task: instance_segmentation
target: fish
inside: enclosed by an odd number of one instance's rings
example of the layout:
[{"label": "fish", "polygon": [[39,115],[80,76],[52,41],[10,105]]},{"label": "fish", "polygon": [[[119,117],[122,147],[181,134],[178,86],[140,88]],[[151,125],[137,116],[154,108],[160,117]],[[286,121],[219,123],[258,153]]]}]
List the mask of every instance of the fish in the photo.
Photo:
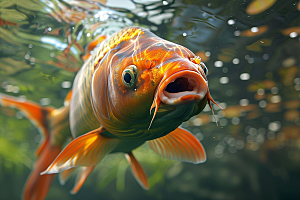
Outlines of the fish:
[{"label": "fish", "polygon": [[[132,173],[139,184],[145,189],[149,189],[149,185],[145,171],[135,157],[132,151],[145,143],[156,153],[163,157],[196,164],[206,162],[206,156],[205,149],[198,139],[190,132],[180,126],[183,122],[200,113],[208,103],[213,113],[212,103],[218,105],[210,95],[207,78],[208,70],[201,58],[183,46],[163,39],[146,29],[139,27],[127,27],[104,40],[84,64],[78,72],[73,83],[72,89],[65,99],[63,107],[57,109],[47,106],[42,106],[28,100],[0,94],[0,102],[2,106],[13,107],[23,111],[28,119],[37,126],[44,139],[36,151],[37,159],[24,187],[23,200],[36,200],[45,198],[55,174],[59,173],[60,184],[64,184],[71,174],[78,168],[77,178],[71,193],[76,194],[95,167],[107,154],[120,153],[124,154],[130,164]],[[71,138],[72,139],[64,148],[63,144]]]}]

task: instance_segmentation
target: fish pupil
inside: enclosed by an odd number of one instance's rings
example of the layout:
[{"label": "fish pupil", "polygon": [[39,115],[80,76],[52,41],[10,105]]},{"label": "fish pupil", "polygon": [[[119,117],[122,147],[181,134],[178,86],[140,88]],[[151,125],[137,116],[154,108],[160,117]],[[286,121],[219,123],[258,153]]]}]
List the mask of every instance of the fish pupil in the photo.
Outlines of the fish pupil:
[{"label": "fish pupil", "polygon": [[126,83],[130,83],[132,78],[130,73],[125,73],[124,78],[124,80]]},{"label": "fish pupil", "polygon": [[208,71],[206,67],[203,68],[205,69],[203,69],[205,74],[207,74]]},{"label": "fish pupil", "polygon": [[187,91],[192,91],[193,89],[193,88],[189,83],[189,82],[186,78],[182,77],[179,78],[178,78],[173,82],[168,84],[165,90],[166,91],[170,93],[175,93]]}]

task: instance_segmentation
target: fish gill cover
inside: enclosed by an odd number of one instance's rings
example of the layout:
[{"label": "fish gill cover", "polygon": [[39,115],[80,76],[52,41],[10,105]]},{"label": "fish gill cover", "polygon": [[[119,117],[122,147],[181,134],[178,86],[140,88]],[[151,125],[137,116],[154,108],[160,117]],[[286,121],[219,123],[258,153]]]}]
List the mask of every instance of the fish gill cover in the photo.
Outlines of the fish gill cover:
[{"label": "fish gill cover", "polygon": [[[181,125],[191,131],[205,146],[208,158],[205,164],[198,165],[184,164],[174,161],[163,159],[144,146],[134,151],[138,159],[145,168],[152,188],[146,192],[139,187],[130,176],[125,178],[128,165],[123,156],[118,154],[109,156],[97,167],[80,192],[75,197],[68,194],[72,184],[70,180],[64,188],[55,180],[47,199],[100,199],[118,199],[125,196],[129,199],[151,199],[155,198],[192,199],[299,199],[300,193],[297,187],[300,183],[300,103],[299,99],[300,89],[299,55],[300,51],[300,5],[299,1],[271,0],[187,1],[81,1],[53,0],[49,1],[27,0],[18,1],[2,0],[0,4],[0,74],[1,92],[34,101],[44,105],[59,107],[63,105],[63,101],[70,89],[75,75],[89,55],[93,54],[93,49],[106,38],[125,27],[137,25],[147,28],[163,38],[187,47],[198,55],[208,68],[208,78],[211,93],[223,108],[214,107],[219,127],[215,124],[214,119],[208,107],[200,114]],[[40,140],[37,129],[25,119],[23,113],[11,108],[1,107],[0,124],[0,199],[19,199],[23,185],[35,159],[34,152]]]}]

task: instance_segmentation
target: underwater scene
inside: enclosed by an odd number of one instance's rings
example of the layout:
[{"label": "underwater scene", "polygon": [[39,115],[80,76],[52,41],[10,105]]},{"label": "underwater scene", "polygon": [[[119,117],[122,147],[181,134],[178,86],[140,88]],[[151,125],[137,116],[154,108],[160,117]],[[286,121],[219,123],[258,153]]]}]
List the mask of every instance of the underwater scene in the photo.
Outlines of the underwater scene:
[{"label": "underwater scene", "polygon": [[[0,0],[0,200],[21,199],[60,199],[69,200],[94,199],[117,200],[122,199],[139,200],[167,199],[182,200],[227,200],[300,199],[300,0],[87,0]],[[177,62],[192,66],[185,74],[178,78],[180,72],[171,72],[164,68]],[[149,134],[140,142],[141,136],[124,129],[128,125]],[[144,70],[131,64],[145,61],[149,61]],[[123,72],[116,67],[129,62]],[[119,95],[113,88],[126,88]],[[104,89],[107,96],[97,98]],[[85,77],[89,77],[95,82],[87,83]],[[88,146],[99,141],[102,145]],[[169,58],[162,51],[171,52]],[[127,116],[123,121],[116,116]],[[109,66],[102,71],[101,64]],[[41,165],[45,168],[34,173]],[[96,70],[94,76],[88,69]],[[176,97],[177,93],[189,95]],[[78,136],[89,131],[90,135]],[[128,89],[137,92],[127,94]],[[187,111],[178,114],[183,108]],[[86,125],[93,122],[99,125]],[[116,126],[110,125],[115,120]],[[155,66],[161,61],[160,67]],[[104,129],[98,127],[101,123]]]}]

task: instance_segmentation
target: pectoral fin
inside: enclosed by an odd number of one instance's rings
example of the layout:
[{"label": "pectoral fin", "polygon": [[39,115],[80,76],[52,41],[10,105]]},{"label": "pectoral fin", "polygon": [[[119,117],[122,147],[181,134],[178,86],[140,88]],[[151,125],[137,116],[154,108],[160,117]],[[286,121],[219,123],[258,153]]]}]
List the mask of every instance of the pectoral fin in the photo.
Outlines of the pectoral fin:
[{"label": "pectoral fin", "polygon": [[117,146],[118,140],[113,138],[104,137],[101,133],[105,129],[101,127],[101,128],[94,130],[71,141],[65,148],[56,158],[49,167],[45,171],[41,173],[41,175],[46,174],[58,173],[73,167],[84,166],[92,166],[97,164],[109,153]]},{"label": "pectoral fin", "polygon": [[132,153],[131,151],[130,153],[126,154],[126,157],[131,166],[132,172],[132,173],[139,184],[145,189],[149,189],[149,185],[148,182],[147,177],[142,167],[139,163],[135,158]]},{"label": "pectoral fin", "polygon": [[186,130],[185,130],[181,128],[178,128],[173,131],[167,135],[157,139],[149,141],[148,142],[151,149],[158,154],[166,158],[180,160],[180,161],[189,162],[195,163],[195,164],[204,162],[206,160],[206,156],[205,151],[202,145],[195,136]]}]

